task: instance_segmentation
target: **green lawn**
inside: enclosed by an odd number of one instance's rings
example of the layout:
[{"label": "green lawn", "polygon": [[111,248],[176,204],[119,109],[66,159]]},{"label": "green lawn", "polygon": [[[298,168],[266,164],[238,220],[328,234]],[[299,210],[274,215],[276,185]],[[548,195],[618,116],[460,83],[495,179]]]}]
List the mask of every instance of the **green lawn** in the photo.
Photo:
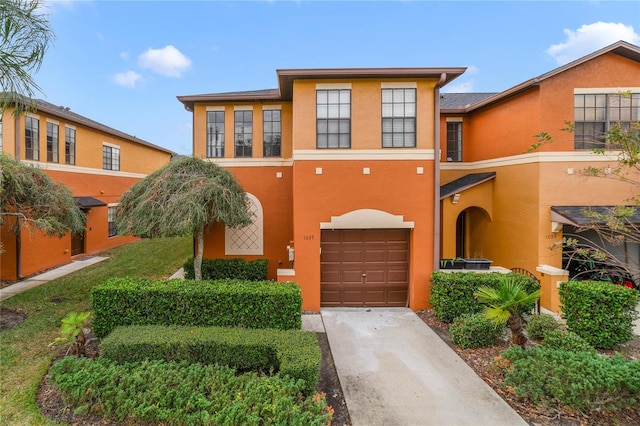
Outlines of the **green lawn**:
[{"label": "green lawn", "polygon": [[13,329],[0,332],[0,425],[47,425],[55,423],[41,416],[36,405],[36,396],[39,384],[46,373],[52,360],[61,349],[47,347],[57,336],[61,319],[68,313],[74,311],[78,312],[91,310],[89,289],[109,278],[130,276],[156,278],[171,276],[192,254],[192,239],[187,237],[137,241],[102,254],[110,259],[20,294],[0,303],[0,309],[11,309],[28,314],[26,321]]}]

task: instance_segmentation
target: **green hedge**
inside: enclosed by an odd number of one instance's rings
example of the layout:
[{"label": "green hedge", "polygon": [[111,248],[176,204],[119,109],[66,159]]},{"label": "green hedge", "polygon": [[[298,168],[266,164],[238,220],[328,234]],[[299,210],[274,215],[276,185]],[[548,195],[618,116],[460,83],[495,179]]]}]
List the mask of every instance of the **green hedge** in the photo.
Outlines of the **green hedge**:
[{"label": "green hedge", "polygon": [[547,332],[561,329],[561,324],[553,315],[544,313],[537,314],[537,313],[530,316],[527,320],[525,328],[530,338],[538,341],[542,340]]},{"label": "green hedge", "polygon": [[638,291],[606,282],[588,281],[567,281],[560,285],[559,293],[562,306],[562,314],[569,330],[574,332],[589,342],[593,347],[609,349],[633,339],[633,322],[637,317],[636,309],[640,295]]},{"label": "green hedge", "polygon": [[121,363],[128,362],[138,362],[153,359],[168,361],[187,361],[205,364],[223,364],[241,371],[275,372],[305,381],[307,395],[315,392],[319,378],[321,355],[316,334],[311,331],[266,329],[261,330],[223,327],[201,327],[155,326],[151,325],[118,327],[101,342],[101,356]]},{"label": "green hedge", "polygon": [[103,357],[93,360],[85,358],[67,357],[53,365],[50,371],[51,382],[60,389],[66,403],[78,414],[95,414],[123,424],[202,425],[268,425],[317,426],[330,424],[332,416],[326,404],[325,398],[319,395],[308,396],[303,393],[304,382],[286,377],[261,375],[257,373],[236,374],[234,369],[224,366],[184,362],[169,362],[154,360],[146,362],[120,364]]},{"label": "green hedge", "polygon": [[612,357],[601,356],[591,352],[581,352],[577,353],[538,346],[525,350],[518,346],[512,346],[501,355],[513,363],[512,368],[505,373],[504,385],[515,387],[515,394],[529,399],[538,405],[547,407],[559,405],[583,411],[600,410],[613,410],[632,407],[640,408],[639,402],[640,394],[640,362],[627,359],[618,354]]},{"label": "green hedge", "polygon": [[[267,279],[268,261],[265,259],[260,259],[249,261],[239,258],[226,258],[208,259],[204,258],[202,262],[201,271],[203,280],[212,280],[235,279],[251,281],[261,281]],[[186,279],[195,279],[193,258],[191,258],[183,264]]]},{"label": "green hedge", "polygon": [[574,333],[561,330],[548,330],[545,334],[541,343],[541,346],[548,348],[562,350],[572,352],[588,352],[594,354],[598,353],[597,352],[594,347],[589,344],[586,340]]},{"label": "green hedge", "polygon": [[463,349],[485,347],[493,346],[497,338],[504,332],[504,326],[501,324],[499,325],[487,318],[480,312],[475,314],[464,314],[456,318],[452,323],[449,329],[452,341]]},{"label": "green hedge", "polygon": [[91,297],[93,308],[92,328],[97,338],[103,338],[119,325],[175,325],[289,329],[301,329],[302,300],[300,287],[294,282],[278,283],[271,281],[252,282],[236,280],[212,281],[205,281],[128,278],[116,278],[92,288]]},{"label": "green hedge", "polygon": [[[474,296],[474,292],[480,287],[485,285],[496,289],[503,274],[499,273],[447,273],[434,271],[431,279],[430,302],[436,316],[443,322],[450,323],[456,318],[464,314],[471,314],[481,312],[484,306],[479,303]],[[540,289],[539,285],[536,280],[521,274],[509,273],[515,279],[522,282],[527,294]],[[523,312],[531,311],[536,305],[532,304],[523,308]]]}]

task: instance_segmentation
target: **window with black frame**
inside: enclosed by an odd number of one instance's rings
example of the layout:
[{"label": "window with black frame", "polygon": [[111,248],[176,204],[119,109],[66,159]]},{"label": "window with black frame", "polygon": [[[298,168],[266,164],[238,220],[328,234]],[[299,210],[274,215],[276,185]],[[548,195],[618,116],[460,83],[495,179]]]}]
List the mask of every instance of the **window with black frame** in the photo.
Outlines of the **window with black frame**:
[{"label": "window with black frame", "polygon": [[206,154],[208,158],[224,158],[225,134],[225,115],[224,111],[207,111],[207,133]]},{"label": "window with black frame", "polygon": [[67,127],[65,129],[65,164],[74,165],[76,161],[75,157],[76,153],[76,129]]},{"label": "window with black frame", "polygon": [[416,147],[416,89],[412,88],[388,88],[382,90],[382,148],[409,148]]},{"label": "window with black frame", "polygon": [[462,162],[462,122],[447,122],[447,141],[446,162]]},{"label": "window with black frame", "polygon": [[574,94],[574,148],[579,150],[586,149],[615,149],[615,147],[606,145],[606,134],[617,124],[623,131],[639,131],[634,125],[640,118],[640,94],[634,93],[596,93],[592,94]]},{"label": "window with black frame", "polygon": [[120,150],[119,148],[107,145],[103,145],[103,169],[107,170],[120,171]]},{"label": "window with black frame", "polygon": [[234,111],[235,125],[235,157],[252,157],[253,127],[253,111],[247,110]]},{"label": "window with black frame", "polygon": [[263,157],[281,157],[281,110],[263,110]]},{"label": "window with black frame", "polygon": [[331,90],[317,90],[317,125],[316,129],[317,133],[317,148],[351,148],[351,89],[333,89]]},{"label": "window with black frame", "polygon": [[25,116],[25,158],[29,160],[39,160],[39,119],[33,117]]},{"label": "window with black frame", "polygon": [[59,128],[58,124],[47,122],[47,162],[59,163]]}]

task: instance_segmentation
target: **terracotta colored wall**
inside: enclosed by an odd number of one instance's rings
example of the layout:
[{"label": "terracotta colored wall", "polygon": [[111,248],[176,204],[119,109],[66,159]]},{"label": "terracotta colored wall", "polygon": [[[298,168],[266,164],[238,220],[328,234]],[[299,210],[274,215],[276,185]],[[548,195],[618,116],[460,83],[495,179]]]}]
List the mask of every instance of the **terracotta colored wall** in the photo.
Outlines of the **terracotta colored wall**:
[{"label": "terracotta colored wall", "polygon": [[[292,220],[292,167],[237,167],[230,168],[245,191],[255,196],[262,204],[264,219],[264,255],[231,255],[227,257],[237,257],[249,260],[264,258],[268,259],[268,278],[276,280],[276,269],[281,268],[290,268],[286,247],[293,238]],[[225,227],[220,224],[214,224],[205,234],[204,258],[214,258],[225,257]],[[281,179],[276,176],[277,172],[282,173]]]},{"label": "terracotta colored wall", "polygon": [[[291,102],[263,103],[256,103],[238,102],[233,104],[223,105],[225,110],[225,158],[234,158],[234,106],[247,106],[249,105],[253,107],[253,158],[263,158],[263,105],[280,105],[281,109],[281,126],[282,130],[281,139],[281,158],[291,158],[292,150],[292,134],[291,136],[292,123]],[[201,158],[206,158],[206,134],[207,130],[206,125],[206,109],[207,105],[203,104],[196,104],[194,107],[194,131],[193,135],[194,143],[194,156]],[[270,157],[272,160],[277,158]]]},{"label": "terracotta colored wall", "polygon": [[[297,161],[294,165],[294,236],[296,252],[295,278],[302,288],[304,309],[320,310],[320,222],[331,222],[331,216],[339,216],[354,210],[365,208],[381,210],[394,215],[403,215],[405,221],[415,221],[415,229],[411,232],[410,289],[411,309],[421,309],[427,307],[429,277],[433,267],[433,163],[425,161]],[[424,174],[420,175],[416,173],[417,166],[424,167]],[[363,167],[369,167],[371,174],[363,176]],[[322,175],[315,174],[318,167],[322,168]]]}]

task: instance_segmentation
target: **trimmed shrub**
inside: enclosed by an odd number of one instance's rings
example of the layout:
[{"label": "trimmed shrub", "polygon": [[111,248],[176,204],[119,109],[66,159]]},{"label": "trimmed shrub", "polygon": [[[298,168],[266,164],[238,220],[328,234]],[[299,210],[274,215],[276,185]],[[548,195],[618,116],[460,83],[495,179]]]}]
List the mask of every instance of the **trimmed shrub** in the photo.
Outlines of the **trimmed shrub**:
[{"label": "trimmed shrub", "polygon": [[136,278],[115,278],[92,288],[91,299],[94,314],[92,324],[93,331],[98,338],[103,338],[118,326],[129,325],[170,325],[215,326],[254,328],[301,329],[302,300],[300,287],[294,282],[280,283],[270,281],[252,282],[236,280],[213,281],[171,280],[156,280]]},{"label": "trimmed shrub", "polygon": [[[447,273],[435,271],[432,275],[429,301],[437,318],[446,323],[450,323],[456,318],[464,314],[471,314],[481,312],[483,307],[474,296],[474,291],[483,286],[497,288],[500,282],[500,278],[505,274],[495,273]],[[522,274],[510,273],[517,281],[522,282],[527,294],[540,289],[539,284],[533,279]],[[527,312],[533,310],[535,304],[524,306],[521,312]]]},{"label": "trimmed shrub", "polygon": [[618,354],[612,357],[601,356],[587,352],[571,352],[538,346],[524,351],[520,346],[512,346],[501,354],[512,363],[512,368],[505,374],[504,385],[515,387],[515,393],[520,396],[532,400],[536,405],[553,406],[558,404],[569,408],[583,411],[598,410],[614,410],[631,407],[639,407],[640,389],[640,362],[628,360]]},{"label": "trimmed shrub", "polygon": [[51,382],[60,389],[66,403],[74,407],[76,413],[98,414],[122,424],[221,425],[330,425],[331,414],[322,395],[306,396],[303,392],[304,382],[281,376],[266,376],[255,373],[236,374],[235,370],[225,366],[195,364],[188,362],[169,362],[154,360],[149,362],[120,364],[102,357],[92,361],[86,358],[66,357],[51,367]]},{"label": "trimmed shrub", "polygon": [[[203,280],[213,280],[236,279],[250,281],[261,281],[267,279],[268,262],[267,259],[260,259],[249,261],[239,258],[226,258],[208,259],[204,258],[202,262],[201,271]],[[191,258],[184,263],[185,279],[195,279],[194,268],[194,259]]]},{"label": "trimmed shrub", "polygon": [[321,355],[316,334],[310,331],[265,329],[260,330],[222,327],[139,326],[116,327],[101,343],[101,356],[120,363],[150,360],[179,361],[183,360],[205,364],[219,364],[228,366],[241,371],[278,372],[296,379],[303,379],[307,385],[304,390],[309,394],[315,391],[319,378]]},{"label": "trimmed shrub", "polygon": [[531,315],[527,320],[526,329],[528,335],[531,338],[538,341],[542,340],[548,332],[561,329],[561,324],[555,318],[553,315],[543,313]]},{"label": "trimmed shrub", "polygon": [[464,314],[454,320],[449,329],[452,341],[464,349],[473,348],[486,347],[494,345],[496,339],[504,332],[504,327],[488,319],[480,312],[475,314]]},{"label": "trimmed shrub", "polygon": [[589,281],[569,281],[561,284],[559,292],[563,315],[569,330],[574,332],[589,342],[593,347],[609,349],[633,339],[633,322],[637,317],[636,307],[639,301],[640,293],[635,290],[605,282]]},{"label": "trimmed shrub", "polygon": [[584,339],[572,332],[566,332],[559,330],[550,330],[545,334],[541,344],[544,347],[572,352],[586,352],[596,354],[596,350]]}]

